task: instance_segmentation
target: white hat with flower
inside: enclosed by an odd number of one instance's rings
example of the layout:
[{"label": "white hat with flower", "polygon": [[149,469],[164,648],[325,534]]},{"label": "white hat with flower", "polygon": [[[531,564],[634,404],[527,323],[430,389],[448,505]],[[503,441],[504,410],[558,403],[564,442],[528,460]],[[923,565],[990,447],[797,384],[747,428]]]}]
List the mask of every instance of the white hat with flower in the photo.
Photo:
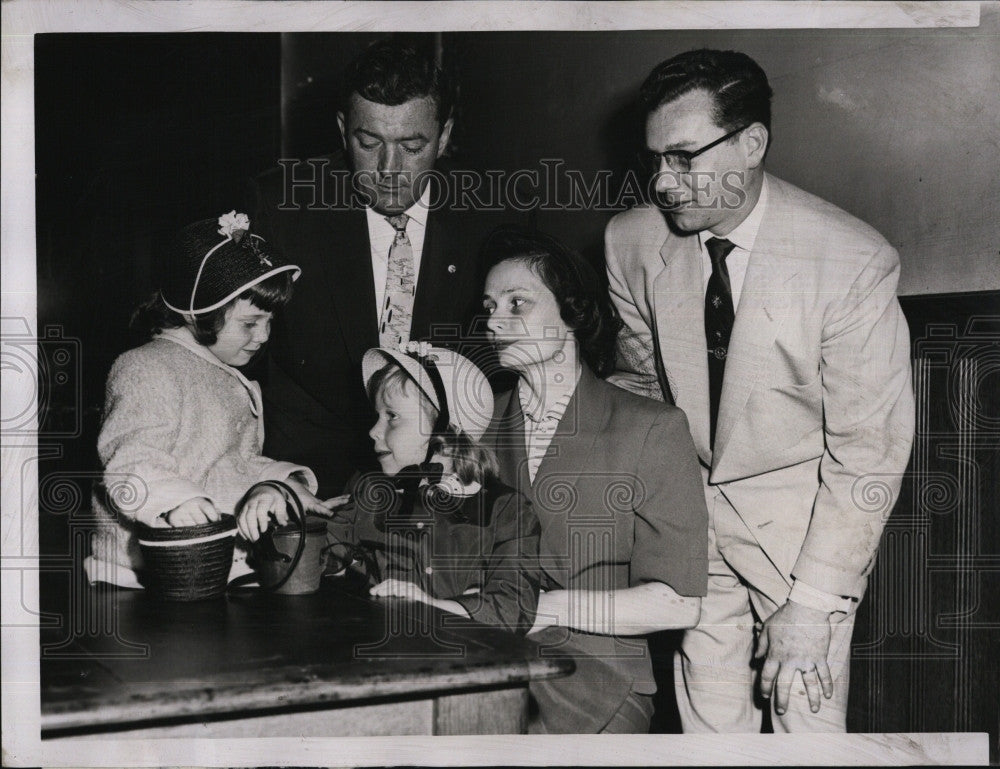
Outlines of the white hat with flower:
[{"label": "white hat with flower", "polygon": [[436,409],[441,410],[441,403],[428,364],[432,365],[439,375],[449,414],[449,421],[476,441],[481,439],[492,418],[494,401],[492,390],[485,374],[469,359],[451,350],[432,346],[427,342],[408,342],[396,349],[384,348],[372,348],[366,351],[362,361],[363,382],[366,388],[376,372],[391,364],[399,365],[418,386]]}]

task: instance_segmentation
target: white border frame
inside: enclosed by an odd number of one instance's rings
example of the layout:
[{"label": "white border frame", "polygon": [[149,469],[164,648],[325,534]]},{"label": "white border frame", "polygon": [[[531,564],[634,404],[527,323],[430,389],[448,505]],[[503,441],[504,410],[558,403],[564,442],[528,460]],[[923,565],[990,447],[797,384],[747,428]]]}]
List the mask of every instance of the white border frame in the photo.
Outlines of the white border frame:
[{"label": "white border frame", "polygon": [[[5,0],[2,21],[2,237],[0,247],[4,333],[36,334],[36,293],[34,205],[33,35],[40,32],[349,31],[402,31],[719,29],[977,26],[980,2],[889,3],[803,0],[799,2],[708,0],[701,2],[428,2],[290,2],[233,0]],[[988,735],[756,735],[738,736],[665,735],[530,737],[156,740],[97,739],[85,742],[39,741],[38,629],[30,624],[37,611],[37,448],[32,438],[2,437],[3,764],[8,765],[119,766],[198,765],[204,766],[283,765],[488,764],[526,765],[667,764],[908,764],[929,762],[983,764],[988,761]],[[35,390],[34,371],[5,372],[2,385],[4,406],[32,401]]]}]

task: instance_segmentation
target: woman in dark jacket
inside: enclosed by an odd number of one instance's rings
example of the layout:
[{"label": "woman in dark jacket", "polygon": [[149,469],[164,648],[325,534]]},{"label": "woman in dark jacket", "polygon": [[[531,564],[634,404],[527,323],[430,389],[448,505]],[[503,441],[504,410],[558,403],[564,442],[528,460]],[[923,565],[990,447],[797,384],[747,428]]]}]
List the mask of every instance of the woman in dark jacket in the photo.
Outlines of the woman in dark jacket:
[{"label": "woman in dark jacket", "polygon": [[601,380],[613,369],[615,339],[621,324],[593,269],[578,255],[547,236],[506,228],[494,232],[486,246],[488,272],[484,293],[488,329],[502,366],[519,374],[516,386],[496,399],[493,420],[482,442],[498,454],[501,480],[526,495],[540,520],[541,586],[536,621],[528,637],[548,647],[542,653],[573,656],[577,671],[568,678],[533,683],[530,689],[539,709],[530,731],[544,733],[648,732],[655,686],[644,633],[695,626],[707,585],[707,516],[698,463],[685,416],[679,409],[626,392]]}]

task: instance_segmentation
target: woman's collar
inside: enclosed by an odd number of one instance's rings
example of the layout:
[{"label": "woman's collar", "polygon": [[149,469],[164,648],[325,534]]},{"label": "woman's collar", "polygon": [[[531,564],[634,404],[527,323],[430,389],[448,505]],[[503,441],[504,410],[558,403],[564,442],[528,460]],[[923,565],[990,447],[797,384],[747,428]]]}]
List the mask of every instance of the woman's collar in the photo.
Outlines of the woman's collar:
[{"label": "woman's collar", "polygon": [[522,376],[518,381],[516,394],[522,407],[522,413],[532,417],[534,421],[539,421],[558,403],[574,393],[582,375],[583,364],[577,360],[575,367],[566,371],[545,372],[546,380],[540,382],[534,381]]}]

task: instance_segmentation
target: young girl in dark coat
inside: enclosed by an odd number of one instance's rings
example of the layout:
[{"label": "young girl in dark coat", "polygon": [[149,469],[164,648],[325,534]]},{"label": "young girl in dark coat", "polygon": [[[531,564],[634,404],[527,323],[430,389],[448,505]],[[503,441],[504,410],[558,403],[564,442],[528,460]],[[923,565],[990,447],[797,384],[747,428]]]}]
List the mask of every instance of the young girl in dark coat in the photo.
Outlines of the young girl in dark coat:
[{"label": "young girl in dark coat", "polygon": [[539,525],[525,497],[499,481],[496,456],[478,443],[492,415],[493,397],[486,377],[471,361],[451,351],[411,342],[403,351],[375,348],[367,351],[363,360],[364,384],[379,417],[370,433],[383,472],[356,477],[350,485],[351,502],[328,527],[333,553],[341,552],[344,566],[354,557],[366,565],[371,595],[381,598],[396,597],[417,601],[487,624],[526,634],[535,621],[539,574],[537,556]]}]

